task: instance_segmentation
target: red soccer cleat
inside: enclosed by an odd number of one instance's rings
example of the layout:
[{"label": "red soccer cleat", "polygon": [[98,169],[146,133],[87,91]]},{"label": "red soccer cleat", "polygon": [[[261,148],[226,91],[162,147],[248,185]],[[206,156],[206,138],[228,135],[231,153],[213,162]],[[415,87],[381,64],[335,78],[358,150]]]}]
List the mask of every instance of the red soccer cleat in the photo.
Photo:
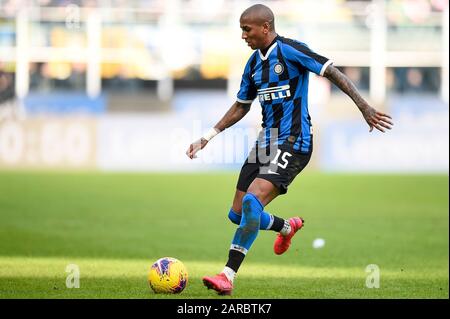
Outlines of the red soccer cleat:
[{"label": "red soccer cleat", "polygon": [[205,286],[209,289],[214,289],[220,295],[231,295],[231,294],[233,287],[233,283],[229,280],[228,279],[224,273],[221,273],[213,277],[203,277],[203,282]]},{"label": "red soccer cleat", "polygon": [[298,217],[293,217],[288,220],[291,226],[291,231],[289,235],[284,236],[280,233],[278,234],[274,244],[274,250],[275,254],[280,255],[287,251],[290,246],[292,237],[293,237],[298,230],[302,228],[304,224],[304,220],[302,218]]}]

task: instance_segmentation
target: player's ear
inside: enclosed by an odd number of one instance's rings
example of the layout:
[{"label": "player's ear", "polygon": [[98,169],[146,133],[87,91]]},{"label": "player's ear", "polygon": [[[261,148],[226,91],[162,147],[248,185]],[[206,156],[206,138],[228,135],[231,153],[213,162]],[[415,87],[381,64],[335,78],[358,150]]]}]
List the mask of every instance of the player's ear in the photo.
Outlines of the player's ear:
[{"label": "player's ear", "polygon": [[269,22],[264,22],[263,25],[263,32],[264,34],[268,34],[270,30],[270,26]]}]

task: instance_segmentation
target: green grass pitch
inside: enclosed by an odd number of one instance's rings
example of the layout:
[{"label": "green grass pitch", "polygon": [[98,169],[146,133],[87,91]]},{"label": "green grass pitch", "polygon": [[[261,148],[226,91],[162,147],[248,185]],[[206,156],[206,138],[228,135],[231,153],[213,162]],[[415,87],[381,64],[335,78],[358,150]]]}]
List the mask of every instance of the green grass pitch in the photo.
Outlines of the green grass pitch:
[{"label": "green grass pitch", "polygon": [[[449,298],[448,175],[357,175],[306,173],[297,177],[287,194],[276,199],[266,210],[282,217],[297,215],[304,217],[306,226],[294,237],[290,251],[277,257],[273,252],[274,231],[261,231],[239,272],[232,297],[218,297],[214,292],[202,286],[201,276],[215,274],[223,268],[235,227],[226,217],[234,194],[237,173],[179,174],[127,174],[15,172],[0,172],[0,298],[287,298]],[[184,262],[189,272],[189,286],[179,295],[157,295],[151,292],[146,281],[147,271],[152,262],[163,256],[175,257]],[[80,288],[66,289],[66,267],[74,263],[80,268]],[[380,288],[366,288],[366,266],[376,264],[380,270]],[[322,249],[314,249],[311,244],[315,238],[325,238],[326,244]]]}]

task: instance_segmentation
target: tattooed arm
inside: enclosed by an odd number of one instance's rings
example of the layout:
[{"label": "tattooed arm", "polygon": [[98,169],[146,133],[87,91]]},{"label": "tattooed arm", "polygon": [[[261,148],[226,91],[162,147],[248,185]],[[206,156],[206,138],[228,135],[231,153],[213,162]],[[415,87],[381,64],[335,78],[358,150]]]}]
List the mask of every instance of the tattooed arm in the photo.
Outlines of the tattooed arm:
[{"label": "tattooed arm", "polygon": [[393,124],[389,115],[380,112],[371,107],[362,97],[355,86],[348,77],[332,65],[329,65],[325,71],[324,76],[328,79],[338,87],[352,99],[359,109],[370,128],[369,131],[371,132],[374,127],[380,131],[385,132],[383,128],[390,129]]}]

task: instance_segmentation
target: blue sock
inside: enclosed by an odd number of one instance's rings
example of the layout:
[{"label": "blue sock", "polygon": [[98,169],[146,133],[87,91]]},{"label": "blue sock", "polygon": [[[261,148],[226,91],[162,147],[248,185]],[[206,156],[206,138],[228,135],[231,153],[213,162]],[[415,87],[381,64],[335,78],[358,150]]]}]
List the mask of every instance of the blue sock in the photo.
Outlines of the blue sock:
[{"label": "blue sock", "polygon": [[242,216],[240,224],[235,233],[234,237],[232,241],[231,249],[237,250],[241,252],[245,255],[250,248],[257,236],[259,231],[261,214],[263,211],[263,206],[255,195],[248,193],[243,197],[242,208]]},{"label": "blue sock", "polygon": [[[274,216],[271,214],[264,211],[262,211],[260,219],[260,230],[269,230],[272,225],[274,220]],[[228,217],[234,224],[239,225],[241,221],[242,215],[238,214],[231,209],[230,210],[228,216]]]}]

